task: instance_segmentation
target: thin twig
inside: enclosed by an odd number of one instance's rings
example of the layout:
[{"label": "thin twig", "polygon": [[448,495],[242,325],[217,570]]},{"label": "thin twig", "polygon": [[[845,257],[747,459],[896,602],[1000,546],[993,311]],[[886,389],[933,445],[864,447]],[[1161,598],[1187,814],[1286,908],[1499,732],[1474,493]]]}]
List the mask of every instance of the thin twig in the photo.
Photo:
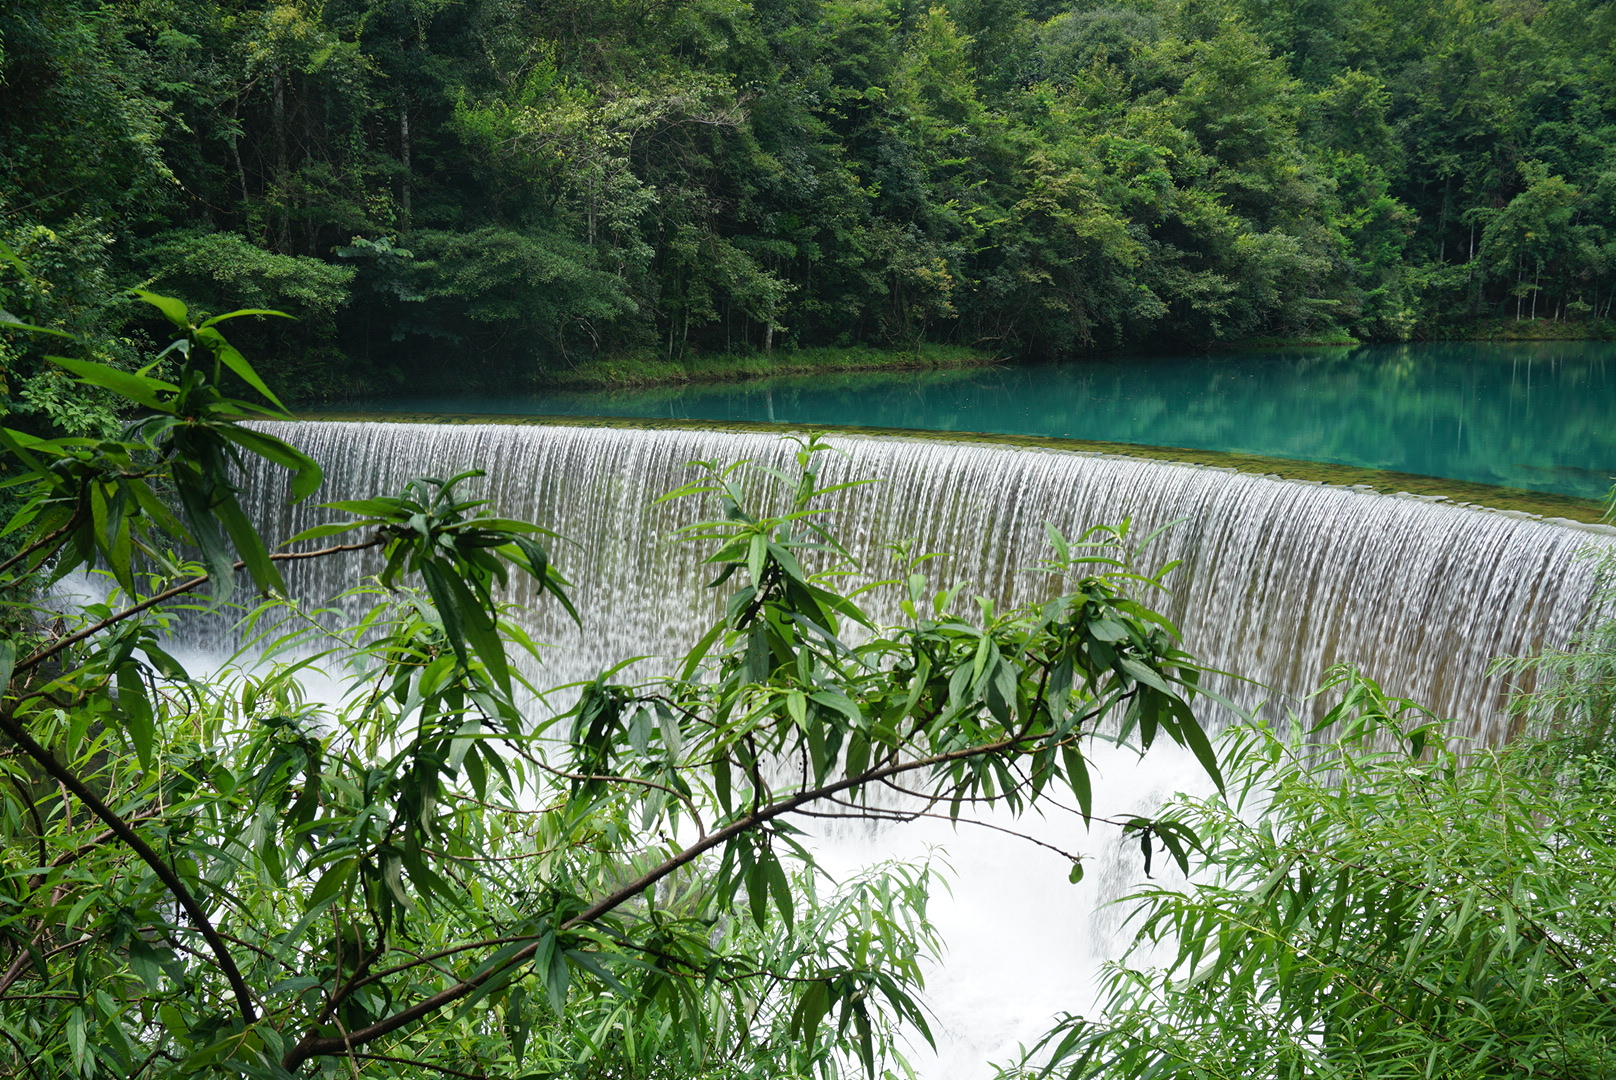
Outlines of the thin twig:
[{"label": "thin twig", "polygon": [[350,1056],[360,1059],[407,1065],[428,1069],[465,1080],[488,1080],[487,1072],[469,1073],[430,1062],[368,1053],[350,1052]]},{"label": "thin twig", "polygon": [[257,1022],[257,1016],[250,992],[226,944],[214,928],[205,910],[168,863],[92,790],[66,767],[46,748],[35,740],[16,717],[6,712],[0,712],[0,728],[48,773],[73,794],[148,865],[185,910],[204,937],[231,986],[243,1019],[248,1026]]},{"label": "thin twig", "polygon": [[[65,649],[134,615],[196,589],[210,580],[210,575],[203,574],[178,584],[151,597],[145,599],[86,628],[59,640],[50,646],[17,663],[14,670],[14,675],[28,670]],[[338,553],[368,549],[378,546],[384,542],[380,536],[368,541],[339,545],[308,552],[274,553],[268,557],[276,561],[290,561],[322,557]],[[245,567],[245,561],[237,560],[231,568],[239,570]]]},{"label": "thin twig", "polygon": [[[561,932],[597,920],[712,849],[811,802],[892,776],[1007,750],[1016,745],[1014,736],[998,741],[886,766],[807,791],[761,808],[716,831],[632,881],[620,887],[560,925]],[[345,1054],[355,1045],[361,1045],[403,1028],[468,995],[497,974],[530,961],[537,952],[537,942],[516,953],[498,971],[492,970],[467,978],[396,1013],[342,1037],[319,1036],[313,1029],[284,1056],[283,1067],[294,1070],[312,1057]]]},{"label": "thin twig", "polygon": [[14,565],[34,552],[55,542],[76,527],[82,516],[82,510],[76,510],[66,522],[60,527],[26,547],[0,564],[0,573],[4,573]]}]

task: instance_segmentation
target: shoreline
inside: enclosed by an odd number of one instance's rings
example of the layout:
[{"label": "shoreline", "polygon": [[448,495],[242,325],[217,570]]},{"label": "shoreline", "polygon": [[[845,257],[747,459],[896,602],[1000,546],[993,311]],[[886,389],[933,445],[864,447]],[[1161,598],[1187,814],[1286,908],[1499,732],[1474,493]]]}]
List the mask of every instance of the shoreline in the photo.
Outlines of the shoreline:
[{"label": "shoreline", "polygon": [[294,419],[305,422],[362,422],[464,424],[503,424],[660,430],[667,429],[792,433],[810,431],[856,436],[971,443],[1139,458],[1267,476],[1275,479],[1324,484],[1454,504],[1513,515],[1557,520],[1570,526],[1608,528],[1603,501],[1567,495],[1393,471],[1230,452],[1049,437],[843,425],[811,425],[754,421],[711,421],[572,416],[543,416],[500,414],[454,414],[312,411],[296,412]]},{"label": "shoreline", "polygon": [[629,389],[758,381],[774,377],[834,373],[943,370],[988,367],[1011,362],[1006,355],[963,346],[925,344],[913,349],[837,348],[827,347],[748,354],[719,354],[675,362],[632,358],[592,361],[562,373],[553,373],[535,380],[534,389],[579,391]]},{"label": "shoreline", "polygon": [[[532,390],[594,391],[740,383],[790,376],[891,371],[957,370],[1035,362],[973,347],[927,343],[910,349],[882,349],[870,347],[823,347],[748,354],[720,354],[677,361],[629,357],[588,362],[564,372],[551,372],[532,379]],[[1441,334],[1415,342],[1380,342],[1359,340],[1346,333],[1293,337],[1263,336],[1205,346],[1206,355],[1296,349],[1334,349],[1424,343],[1508,343],[1613,341],[1610,329],[1577,324],[1524,320],[1476,324],[1450,336]],[[1142,352],[1123,350],[1072,357],[1059,363],[1080,364],[1089,360],[1160,356],[1162,351]]]}]

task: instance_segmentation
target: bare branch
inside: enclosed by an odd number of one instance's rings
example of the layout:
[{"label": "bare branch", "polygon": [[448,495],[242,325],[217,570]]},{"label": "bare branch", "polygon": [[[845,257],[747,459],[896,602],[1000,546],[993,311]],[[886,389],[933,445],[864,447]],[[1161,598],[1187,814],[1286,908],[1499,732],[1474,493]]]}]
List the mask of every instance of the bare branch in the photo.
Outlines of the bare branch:
[{"label": "bare branch", "polygon": [[[797,794],[754,811],[711,834],[611,893],[561,925],[562,931],[597,920],[712,849],[811,802],[894,776],[1014,748],[1018,739],[1012,738],[875,768],[858,775]],[[317,1056],[339,1055],[409,1025],[470,994],[499,972],[488,971],[464,980],[371,1025],[340,1037],[320,1036],[311,1030],[285,1057],[282,1065],[290,1070]],[[532,959],[538,948],[536,943],[516,953],[499,971],[507,971]]]},{"label": "bare branch", "polygon": [[353,1052],[350,1056],[362,1060],[368,1060],[407,1065],[430,1070],[465,1080],[488,1080],[489,1076],[487,1072],[470,1073],[458,1070],[427,1061],[360,1052]]},{"label": "bare branch", "polygon": [[[139,613],[194,590],[209,581],[209,575],[203,574],[180,583],[151,597],[147,598],[84,629],[67,636],[16,664],[14,675],[28,670],[67,648]],[[277,561],[292,561],[323,557],[338,553],[368,549],[378,546],[384,541],[380,536],[361,543],[337,545],[309,552],[273,553],[268,558]],[[245,563],[239,559],[232,566],[237,570],[244,568]]]},{"label": "bare branch", "polygon": [[0,729],[49,774],[72,793],[148,866],[185,910],[208,944],[232,989],[244,1022],[249,1026],[256,1023],[257,1016],[249,990],[226,944],[212,924],[205,910],[166,861],[93,791],[68,769],[47,748],[35,741],[15,715],[0,711]]},{"label": "bare branch", "polygon": [[75,511],[62,526],[34,542],[4,561],[0,563],[0,573],[4,572],[36,551],[53,543],[65,536],[78,525],[82,517],[82,509]]}]

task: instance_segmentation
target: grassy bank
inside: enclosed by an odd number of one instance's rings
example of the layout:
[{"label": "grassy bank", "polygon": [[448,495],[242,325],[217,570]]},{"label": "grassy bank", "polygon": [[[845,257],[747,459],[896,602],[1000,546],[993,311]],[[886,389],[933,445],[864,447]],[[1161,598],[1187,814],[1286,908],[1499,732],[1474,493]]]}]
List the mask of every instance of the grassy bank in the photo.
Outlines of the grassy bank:
[{"label": "grassy bank", "polygon": [[[1551,319],[1489,319],[1475,322],[1447,325],[1437,331],[1437,340],[1464,341],[1586,341],[1616,339],[1616,321],[1605,319],[1577,321],[1558,321]],[[1215,345],[1212,351],[1221,352],[1251,349],[1291,348],[1323,346],[1351,346],[1361,344],[1395,344],[1395,342],[1361,341],[1344,331],[1337,329],[1297,337],[1261,336]]]},{"label": "grassy bank", "polygon": [[[617,415],[620,404],[630,416],[657,415],[659,410],[678,409],[702,388],[738,384],[743,380],[703,381],[668,382],[636,385],[615,384],[605,387],[557,387],[546,391],[547,398],[558,403],[557,413],[604,416]],[[835,370],[822,368],[806,372],[770,373],[768,385],[778,392],[789,393],[795,390],[810,389],[817,393],[854,399],[863,394],[890,392],[895,373],[918,371],[922,369],[888,367],[884,369]],[[982,365],[924,368],[927,387],[939,387],[972,380],[983,370]],[[585,401],[588,407],[570,407],[566,403]],[[680,410],[665,415],[681,415]]]},{"label": "grassy bank", "polygon": [[[534,388],[583,391],[630,390],[781,377],[924,370],[968,369],[1010,362],[1008,355],[965,346],[926,343],[914,348],[823,347],[695,356],[671,362],[649,354],[591,360],[570,368],[543,371],[533,378]],[[1493,320],[1445,328],[1446,341],[1554,341],[1609,340],[1616,337],[1616,321],[1560,322],[1541,320]],[[1250,350],[1356,346],[1363,343],[1341,329],[1300,336],[1262,336],[1210,346],[1210,352],[1220,353]]]},{"label": "grassy bank", "polygon": [[692,357],[673,362],[649,357],[627,357],[590,361],[569,369],[545,372],[538,381],[542,387],[564,389],[603,389],[734,381],[778,376],[828,373],[977,367],[1002,362],[1003,355],[963,346],[926,344],[910,349],[841,348],[831,347],[782,350],[767,353],[719,354]]}]

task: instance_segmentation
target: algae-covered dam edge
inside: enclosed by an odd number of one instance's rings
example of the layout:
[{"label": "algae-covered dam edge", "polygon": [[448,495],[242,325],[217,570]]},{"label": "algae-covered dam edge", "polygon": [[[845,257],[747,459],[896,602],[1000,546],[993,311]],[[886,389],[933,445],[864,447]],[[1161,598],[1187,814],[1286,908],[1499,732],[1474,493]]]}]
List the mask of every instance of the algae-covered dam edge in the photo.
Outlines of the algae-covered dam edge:
[{"label": "algae-covered dam edge", "polygon": [[1432,476],[1329,463],[1222,451],[1012,434],[793,423],[510,414],[441,414],[410,412],[301,411],[294,418],[304,422],[368,422],[438,424],[485,424],[661,430],[698,430],[792,434],[808,432],[843,433],[851,436],[982,444],[1140,458],[1264,475],[1291,481],[1319,483],[1470,506],[1482,510],[1537,517],[1574,526],[1616,533],[1607,523],[1607,506],[1599,500]]}]

